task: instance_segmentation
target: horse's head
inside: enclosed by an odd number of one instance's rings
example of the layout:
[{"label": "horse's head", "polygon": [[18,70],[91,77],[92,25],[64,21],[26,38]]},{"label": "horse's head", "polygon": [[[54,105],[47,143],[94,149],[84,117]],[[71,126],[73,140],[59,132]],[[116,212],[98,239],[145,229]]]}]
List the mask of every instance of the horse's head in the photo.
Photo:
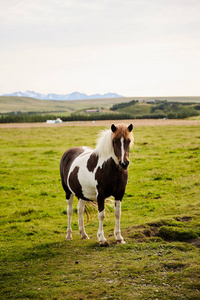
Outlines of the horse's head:
[{"label": "horse's head", "polygon": [[129,151],[130,147],[133,142],[133,137],[132,132],[133,126],[131,123],[128,127],[126,124],[120,124],[115,126],[114,124],[111,125],[112,137],[112,141],[114,150],[114,154],[115,154],[119,162],[119,166],[123,169],[126,170],[129,164]]}]

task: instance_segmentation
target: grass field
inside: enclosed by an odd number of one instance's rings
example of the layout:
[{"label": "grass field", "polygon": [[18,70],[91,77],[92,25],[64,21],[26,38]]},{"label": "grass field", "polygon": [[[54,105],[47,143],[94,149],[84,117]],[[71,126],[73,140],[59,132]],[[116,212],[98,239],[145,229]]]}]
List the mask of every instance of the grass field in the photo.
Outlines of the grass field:
[{"label": "grass field", "polygon": [[61,186],[59,174],[59,162],[64,151],[69,147],[83,145],[95,147],[96,135],[102,127],[71,126],[20,128],[0,128],[1,169],[0,188],[0,200],[1,204],[0,219],[1,240],[0,267],[0,299],[143,299],[200,299],[200,165],[200,126],[185,125],[181,126],[139,126],[134,129],[135,144],[130,154],[129,180],[122,206],[121,230],[127,244],[116,246],[113,234],[115,221],[113,207],[108,208],[104,224],[105,235],[110,243],[110,247],[102,248],[98,246],[97,236],[98,224],[97,212],[91,209],[90,221],[86,226],[86,231],[91,240],[81,240],[78,231],[76,199],[72,221],[73,241],[65,241],[67,222],[65,196]]}]

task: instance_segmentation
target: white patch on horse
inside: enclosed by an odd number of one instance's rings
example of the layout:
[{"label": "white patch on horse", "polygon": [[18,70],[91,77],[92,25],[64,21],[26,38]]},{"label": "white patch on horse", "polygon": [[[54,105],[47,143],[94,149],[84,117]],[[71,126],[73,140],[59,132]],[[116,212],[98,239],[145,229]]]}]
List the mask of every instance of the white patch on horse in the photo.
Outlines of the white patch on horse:
[{"label": "white patch on horse", "polygon": [[82,192],[85,198],[92,200],[97,200],[96,185],[97,187],[97,180],[95,180],[95,173],[91,172],[87,169],[87,161],[86,159],[80,167],[78,174],[78,179],[80,184],[82,188]]},{"label": "white patch on horse", "polygon": [[88,199],[97,201],[97,194],[98,196],[97,185],[98,183],[96,179],[95,178],[96,171],[100,166],[100,169],[105,161],[105,160],[101,158],[99,158],[98,162],[93,172],[90,172],[87,167],[87,163],[90,156],[90,153],[89,153],[87,158],[87,155],[83,156],[86,158],[80,162],[77,157],[76,161],[76,165],[80,166],[78,174],[78,179],[80,184],[82,188],[82,192],[85,198],[86,197]]},{"label": "white patch on horse", "polygon": [[79,167],[78,176],[78,180],[81,186],[82,192],[85,198],[92,200],[97,200],[97,194],[96,190],[97,182],[95,179],[95,172],[89,172],[88,168],[87,167],[87,163],[90,156],[93,151],[92,149],[84,147],[84,152],[75,159],[72,164],[69,171],[67,182],[69,188],[72,193],[75,194],[75,191],[72,190],[69,183],[69,177],[74,168],[78,166]]},{"label": "white patch on horse", "polygon": [[[80,175],[79,174],[81,169],[83,169],[85,173],[86,169],[86,165],[87,161],[93,150],[89,148],[85,147],[81,147],[84,149],[84,152],[76,158],[74,160],[70,167],[67,180],[67,184],[70,190],[74,195],[75,193],[76,192],[72,190],[69,183],[69,179],[70,175],[77,166],[79,167],[78,178],[80,185],[83,186],[80,181],[79,178]],[[85,197],[89,199],[91,198],[86,197],[87,196],[83,193]],[[87,177],[86,174],[85,176]]]},{"label": "white patch on horse", "polygon": [[124,137],[121,137],[120,142],[121,140],[121,162],[124,163],[124,153],[125,155],[124,147]]}]

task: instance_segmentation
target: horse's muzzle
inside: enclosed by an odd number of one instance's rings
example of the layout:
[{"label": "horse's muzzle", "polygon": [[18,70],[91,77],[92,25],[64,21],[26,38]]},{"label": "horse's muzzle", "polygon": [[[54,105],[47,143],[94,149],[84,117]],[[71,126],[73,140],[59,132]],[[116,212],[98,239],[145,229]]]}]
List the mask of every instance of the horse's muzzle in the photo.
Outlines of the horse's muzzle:
[{"label": "horse's muzzle", "polygon": [[129,162],[130,161],[123,162],[119,161],[119,164],[122,169],[126,170],[128,168]]}]

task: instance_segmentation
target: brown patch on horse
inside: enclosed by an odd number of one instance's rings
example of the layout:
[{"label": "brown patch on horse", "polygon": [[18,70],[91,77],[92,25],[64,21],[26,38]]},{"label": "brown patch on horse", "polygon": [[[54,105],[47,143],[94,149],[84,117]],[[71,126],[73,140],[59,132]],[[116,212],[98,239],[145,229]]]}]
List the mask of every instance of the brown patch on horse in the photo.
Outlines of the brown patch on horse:
[{"label": "brown patch on horse", "polygon": [[81,186],[79,181],[78,178],[79,167],[77,165],[71,173],[70,172],[69,179],[69,184],[70,188],[77,197],[79,199],[87,200],[84,196],[82,192],[82,186]]},{"label": "brown patch on horse", "polygon": [[118,159],[119,159],[121,152],[121,142],[120,138],[115,137],[114,136],[113,141],[114,152]]},{"label": "brown patch on horse", "polygon": [[[110,159],[104,162],[101,168],[99,166],[96,172],[95,177],[98,183],[97,185],[98,197],[100,194],[103,199],[104,199],[111,196],[111,195],[115,197],[116,200],[122,200],[127,182],[128,178],[128,171],[126,170],[119,169],[119,168],[116,164],[112,158],[110,158]],[[102,204],[102,209],[99,211],[103,210],[104,206]]]},{"label": "brown patch on horse", "polygon": [[99,157],[94,153],[92,153],[89,158],[87,162],[87,167],[90,172],[93,172],[95,168],[97,165]]},{"label": "brown patch on horse", "polygon": [[124,148],[125,152],[129,152],[130,147],[132,143],[131,141],[129,144],[129,140],[124,140]]},{"label": "brown patch on horse", "polygon": [[83,193],[82,191],[82,187],[78,179],[78,176],[79,168],[77,165],[71,173],[70,172],[69,179],[69,186],[70,188],[78,199],[86,200],[88,201],[91,199],[86,198]]},{"label": "brown patch on horse", "polygon": [[66,197],[68,200],[71,194],[71,192],[69,189],[67,185],[67,181],[69,170],[71,166],[71,165],[75,158],[79,156],[80,154],[84,152],[84,149],[81,147],[75,147],[68,150],[63,154],[60,165],[60,171],[62,183],[64,189],[66,193]]}]

